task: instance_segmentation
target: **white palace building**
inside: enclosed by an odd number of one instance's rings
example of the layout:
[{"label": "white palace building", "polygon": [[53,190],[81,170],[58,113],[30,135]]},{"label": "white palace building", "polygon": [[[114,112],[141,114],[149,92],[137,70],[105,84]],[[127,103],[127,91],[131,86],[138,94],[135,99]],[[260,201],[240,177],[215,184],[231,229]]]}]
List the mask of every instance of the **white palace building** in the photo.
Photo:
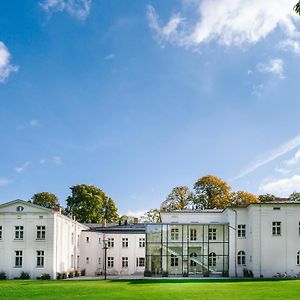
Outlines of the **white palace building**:
[{"label": "white palace building", "polygon": [[0,205],[0,272],[5,272],[9,279],[18,278],[22,271],[29,273],[32,279],[39,277],[45,272],[55,279],[58,273],[68,273],[84,269],[88,276],[103,275],[106,268],[107,274],[122,276],[138,274],[148,276],[220,276],[241,277],[245,275],[257,277],[272,277],[278,273],[292,275],[300,274],[300,202],[281,201],[257,204],[240,207],[229,207],[223,210],[194,210],[161,212],[161,224],[124,224],[103,226],[96,224],[81,224],[57,211],[45,208],[20,200],[16,200]]}]

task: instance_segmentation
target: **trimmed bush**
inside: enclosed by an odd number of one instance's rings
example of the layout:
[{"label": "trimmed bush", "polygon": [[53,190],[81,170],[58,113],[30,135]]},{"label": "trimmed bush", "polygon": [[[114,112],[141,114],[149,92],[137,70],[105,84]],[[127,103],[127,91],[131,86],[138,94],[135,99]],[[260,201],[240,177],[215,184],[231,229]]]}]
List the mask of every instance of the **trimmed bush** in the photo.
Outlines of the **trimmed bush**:
[{"label": "trimmed bush", "polygon": [[72,270],[70,273],[69,271],[68,278],[73,278],[74,276],[74,272]]},{"label": "trimmed bush", "polygon": [[22,280],[26,280],[31,278],[30,277],[29,273],[22,271],[19,278]]},{"label": "trimmed bush", "polygon": [[75,270],[75,274],[74,272],[75,277],[79,277],[80,275],[78,270]]},{"label": "trimmed bush", "polygon": [[148,270],[145,270],[144,273],[144,277],[152,277],[152,272]]},{"label": "trimmed bush", "polygon": [[58,271],[56,279],[61,280],[62,278],[62,273],[59,273]]},{"label": "trimmed bush", "polygon": [[87,270],[83,269],[81,271],[81,276],[85,276],[86,275],[86,271]]},{"label": "trimmed bush", "polygon": [[63,272],[65,273],[62,273],[62,279],[66,279],[67,277],[67,273]]},{"label": "trimmed bush", "polygon": [[6,273],[4,272],[0,272],[0,280],[6,280],[7,278]]},{"label": "trimmed bush", "polygon": [[50,280],[51,278],[50,274],[48,273],[43,273],[40,278],[42,280]]}]

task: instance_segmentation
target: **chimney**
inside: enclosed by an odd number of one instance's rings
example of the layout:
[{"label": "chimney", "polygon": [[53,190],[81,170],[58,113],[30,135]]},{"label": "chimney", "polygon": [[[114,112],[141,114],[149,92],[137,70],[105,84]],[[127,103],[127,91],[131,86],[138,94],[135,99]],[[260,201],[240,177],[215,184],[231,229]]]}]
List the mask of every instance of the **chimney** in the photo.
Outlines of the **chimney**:
[{"label": "chimney", "polygon": [[133,223],[136,224],[138,224],[139,219],[135,217],[134,218]]},{"label": "chimney", "polygon": [[127,224],[128,226],[128,221],[126,219],[124,222],[125,227]]},{"label": "chimney", "polygon": [[102,227],[106,227],[106,218],[103,218],[102,223]]}]

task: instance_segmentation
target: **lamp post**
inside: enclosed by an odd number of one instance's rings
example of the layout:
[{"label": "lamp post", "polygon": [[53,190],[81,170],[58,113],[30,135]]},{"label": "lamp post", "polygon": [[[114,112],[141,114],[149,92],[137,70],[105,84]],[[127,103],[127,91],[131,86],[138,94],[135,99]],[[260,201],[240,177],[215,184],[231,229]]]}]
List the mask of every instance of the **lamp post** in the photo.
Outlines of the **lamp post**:
[{"label": "lamp post", "polygon": [[107,244],[107,240],[104,240],[104,249],[103,247],[104,251],[104,280],[108,279],[107,278],[107,251],[108,247]]}]

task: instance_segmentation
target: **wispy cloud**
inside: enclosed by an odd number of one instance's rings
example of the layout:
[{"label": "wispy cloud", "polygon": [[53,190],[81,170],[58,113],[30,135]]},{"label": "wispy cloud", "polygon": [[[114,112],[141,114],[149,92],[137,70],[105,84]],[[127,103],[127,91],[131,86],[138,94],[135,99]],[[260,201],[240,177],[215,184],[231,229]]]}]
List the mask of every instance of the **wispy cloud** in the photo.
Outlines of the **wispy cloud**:
[{"label": "wispy cloud", "polygon": [[279,196],[287,196],[293,192],[296,191],[300,191],[300,175],[294,175],[288,178],[287,178],[272,180],[261,184],[259,188],[261,192],[275,194]]},{"label": "wispy cloud", "polygon": [[11,56],[7,48],[4,43],[0,41],[0,83],[4,83],[11,73],[14,72],[18,71],[19,67],[10,63],[10,60]]},{"label": "wispy cloud", "polygon": [[104,60],[111,60],[115,58],[115,54],[113,53],[111,53],[109,54],[104,57]]},{"label": "wispy cloud", "polygon": [[57,165],[61,165],[62,164],[62,160],[60,156],[55,156],[52,158],[52,162]]},{"label": "wispy cloud", "polygon": [[189,47],[197,46],[207,42],[214,41],[228,46],[235,45],[239,46],[247,44],[254,44],[265,38],[277,28],[282,28],[285,35],[289,37],[294,36],[297,30],[295,24],[296,16],[291,7],[286,0],[278,0],[274,1],[270,0],[263,1],[259,0],[221,0],[217,1],[207,0],[189,1],[190,5],[194,5],[194,10],[198,15],[195,23],[195,19],[188,16],[182,16],[184,10],[172,16],[166,25],[161,25],[158,14],[153,6],[148,6],[147,13],[150,27],[156,36],[163,40],[170,42],[176,43],[180,46]]},{"label": "wispy cloud", "polygon": [[139,218],[144,215],[147,211],[148,210],[140,210],[132,211],[134,210],[130,210],[124,215],[129,216],[135,217]]},{"label": "wispy cloud", "polygon": [[284,63],[282,59],[277,58],[275,59],[270,59],[269,62],[265,63],[261,63],[257,65],[257,69],[259,72],[266,73],[271,73],[278,76],[282,79],[284,78]]},{"label": "wispy cloud", "polygon": [[17,167],[15,167],[15,171],[18,173],[24,172],[28,167],[31,163],[30,161],[27,161],[21,165]]},{"label": "wispy cloud", "polygon": [[29,123],[30,126],[33,127],[40,127],[41,125],[39,120],[31,120]]},{"label": "wispy cloud", "polygon": [[297,136],[287,142],[272,150],[263,155],[252,163],[239,173],[236,177],[232,178],[232,180],[236,180],[241,178],[253,172],[257,169],[265,165],[278,158],[287,153],[300,146],[300,135],[297,135]]},{"label": "wispy cloud", "polygon": [[299,40],[291,39],[287,39],[279,43],[278,48],[283,50],[285,51],[292,52],[298,55],[300,55],[300,42]]},{"label": "wispy cloud", "polygon": [[51,14],[55,12],[61,12],[65,11],[66,12],[70,15],[80,20],[84,20],[89,16],[91,7],[92,0],[45,0],[44,2],[40,3],[41,8],[50,14]]},{"label": "wispy cloud", "polygon": [[12,181],[6,178],[2,177],[0,177],[0,186],[4,186],[10,184]]}]

